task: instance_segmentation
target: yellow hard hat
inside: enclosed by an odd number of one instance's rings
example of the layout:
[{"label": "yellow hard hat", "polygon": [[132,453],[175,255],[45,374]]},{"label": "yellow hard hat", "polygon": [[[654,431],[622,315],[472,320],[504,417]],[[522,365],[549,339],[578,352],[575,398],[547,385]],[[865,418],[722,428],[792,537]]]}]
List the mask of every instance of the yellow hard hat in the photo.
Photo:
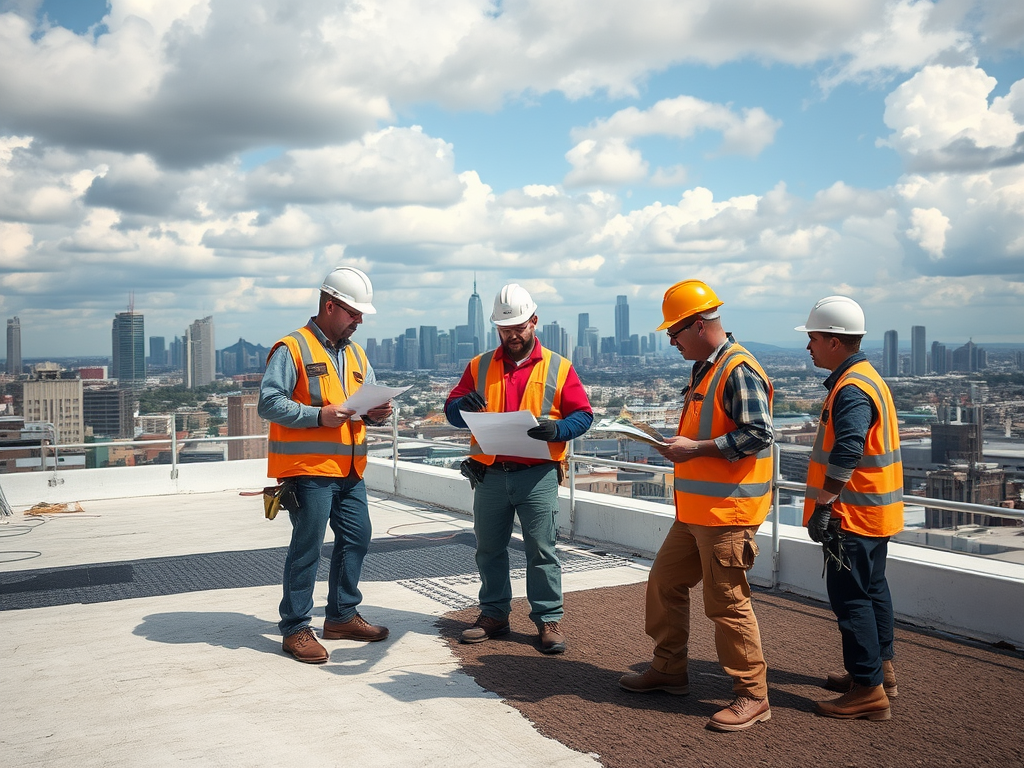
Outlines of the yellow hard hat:
[{"label": "yellow hard hat", "polygon": [[694,314],[707,312],[723,305],[712,289],[703,282],[698,280],[684,280],[673,285],[666,292],[663,299],[662,308],[664,321],[656,330],[663,330]]}]

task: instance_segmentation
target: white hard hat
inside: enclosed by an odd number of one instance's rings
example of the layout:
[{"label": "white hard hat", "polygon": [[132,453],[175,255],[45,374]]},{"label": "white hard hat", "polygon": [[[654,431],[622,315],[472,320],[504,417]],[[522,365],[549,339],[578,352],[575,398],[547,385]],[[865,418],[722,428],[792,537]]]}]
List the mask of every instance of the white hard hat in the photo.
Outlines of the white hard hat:
[{"label": "white hard hat", "polygon": [[376,310],[372,305],[373,292],[371,283],[367,275],[359,269],[351,267],[339,267],[332,271],[325,279],[320,289],[324,293],[344,303],[353,309],[363,314],[375,314]]},{"label": "white hard hat", "polygon": [[495,297],[493,309],[490,319],[495,326],[512,326],[524,323],[534,316],[537,306],[526,289],[515,283],[511,283],[504,286]]},{"label": "white hard hat", "polygon": [[812,309],[805,325],[796,327],[795,331],[808,332],[819,332],[845,335],[862,336],[866,333],[864,313],[861,307],[856,301],[844,296],[829,296],[819,300]]}]

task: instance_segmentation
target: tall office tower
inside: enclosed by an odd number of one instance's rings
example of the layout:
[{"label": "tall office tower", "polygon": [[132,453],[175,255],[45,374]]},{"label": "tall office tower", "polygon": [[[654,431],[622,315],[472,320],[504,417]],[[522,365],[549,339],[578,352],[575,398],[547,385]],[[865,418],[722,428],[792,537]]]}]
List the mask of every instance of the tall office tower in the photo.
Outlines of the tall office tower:
[{"label": "tall office tower", "polygon": [[[227,416],[228,436],[267,435],[269,430],[269,423],[258,416],[257,409],[259,393],[255,391],[228,396],[228,412]],[[228,460],[266,458],[268,443],[262,440],[238,440],[228,442]]]},{"label": "tall office tower", "polygon": [[895,377],[899,376],[898,334],[896,330],[887,330],[884,335],[882,365],[882,375],[886,377]]},{"label": "tall office tower", "polygon": [[84,426],[91,428],[94,436],[115,439],[134,438],[134,407],[135,401],[131,390],[111,385],[112,386],[91,386],[83,389],[82,413]]},{"label": "tall office tower", "polygon": [[579,342],[581,346],[589,346],[591,358],[595,361],[598,359],[599,347],[599,329],[595,327],[586,327],[584,335]]},{"label": "tall office tower", "polygon": [[589,327],[589,313],[579,313],[578,318],[577,346],[585,346],[586,332]]},{"label": "tall office tower", "polygon": [[17,375],[21,373],[23,365],[21,347],[20,319],[16,316],[7,320],[7,344],[6,371],[8,374]]},{"label": "tall office tower", "polygon": [[911,368],[910,373],[914,376],[923,376],[927,374],[927,359],[926,336],[926,330],[924,326],[912,326],[911,331]]},{"label": "tall office tower", "polygon": [[941,344],[937,341],[934,341],[931,346],[931,367],[932,371],[938,374],[945,374],[949,372],[949,367],[947,363],[947,351],[945,345]]},{"label": "tall office tower", "polygon": [[36,373],[36,377],[24,383],[23,390],[25,420],[52,424],[56,431],[56,437],[59,444],[83,443],[84,435],[83,408],[83,385],[81,379],[61,379],[57,370]]},{"label": "tall office tower", "polygon": [[208,317],[194,321],[186,330],[184,343],[185,363],[185,387],[192,389],[210,384],[216,379],[216,357],[214,327],[212,315]]},{"label": "tall office tower", "polygon": [[117,379],[119,387],[138,391],[144,387],[146,378],[144,321],[142,314],[129,309],[129,311],[115,314],[112,327],[112,378]]},{"label": "tall office tower", "polygon": [[659,348],[659,334],[651,331],[648,335],[648,349],[650,354],[653,354],[657,352]]},{"label": "tall office tower", "polygon": [[617,296],[614,316],[615,326],[615,337],[616,343],[620,345],[624,342],[628,342],[630,337],[629,318],[629,310],[627,302],[627,296],[623,295]]},{"label": "tall office tower", "polygon": [[419,333],[419,342],[420,346],[419,355],[420,361],[418,366],[422,369],[432,370],[437,368],[438,342],[438,332],[436,326],[420,326]]},{"label": "tall office tower", "polygon": [[162,367],[166,365],[166,355],[165,338],[161,336],[152,336],[149,340],[150,344],[149,365],[156,367]]},{"label": "tall office tower", "polygon": [[418,340],[414,333],[412,336],[406,335],[401,337],[401,341],[403,352],[403,367],[407,370],[416,370],[419,365],[420,351]]},{"label": "tall office tower", "polygon": [[485,350],[486,342],[482,302],[477,290],[476,278],[474,277],[473,292],[469,300],[468,307],[468,319],[467,323],[470,327],[475,347],[474,354],[478,354]]},{"label": "tall office tower", "polygon": [[463,368],[475,355],[475,343],[470,326],[466,325],[458,325],[454,330],[453,336],[455,344],[456,367]]},{"label": "tall office tower", "polygon": [[170,367],[174,370],[182,371],[184,362],[183,342],[182,337],[176,336],[169,345],[168,355]]}]

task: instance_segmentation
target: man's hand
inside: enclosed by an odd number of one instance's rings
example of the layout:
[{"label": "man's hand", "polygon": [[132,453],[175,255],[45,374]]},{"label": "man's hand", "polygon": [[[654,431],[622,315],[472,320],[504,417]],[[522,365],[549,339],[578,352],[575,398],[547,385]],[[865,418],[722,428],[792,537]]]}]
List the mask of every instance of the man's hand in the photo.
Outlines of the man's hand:
[{"label": "man's hand", "polygon": [[811,540],[817,543],[824,544],[831,540],[832,535],[829,529],[829,522],[831,518],[834,504],[831,502],[825,504],[817,503],[806,525]]},{"label": "man's hand", "polygon": [[475,390],[473,390],[459,400],[458,405],[459,410],[469,412],[476,412],[483,411],[486,407],[486,402],[482,396]]},{"label": "man's hand", "polygon": [[379,426],[383,424],[391,417],[392,411],[392,402],[390,401],[385,403],[367,411],[364,418],[367,423],[375,426]]},{"label": "man's hand", "polygon": [[527,430],[527,435],[535,439],[550,442],[559,441],[557,436],[558,430],[555,420],[547,419],[543,419],[537,426]]},{"label": "man's hand", "polygon": [[681,463],[698,456],[699,443],[689,438],[682,436],[669,437],[666,441],[669,444],[665,447],[655,446],[662,456],[673,463]]},{"label": "man's hand", "polygon": [[321,407],[319,420],[320,426],[329,427],[337,427],[348,421],[356,414],[355,410],[344,407],[338,404],[331,404]]}]

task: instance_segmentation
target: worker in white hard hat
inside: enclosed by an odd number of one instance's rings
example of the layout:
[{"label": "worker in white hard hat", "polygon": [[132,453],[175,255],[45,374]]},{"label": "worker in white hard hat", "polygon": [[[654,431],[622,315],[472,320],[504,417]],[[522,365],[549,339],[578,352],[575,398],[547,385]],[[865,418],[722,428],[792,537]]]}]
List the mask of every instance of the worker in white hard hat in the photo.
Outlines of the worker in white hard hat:
[{"label": "worker in white hard hat", "polygon": [[546,654],[562,653],[566,646],[560,564],[556,552],[558,489],[569,442],[589,430],[593,416],[589,400],[570,361],[543,346],[536,336],[537,306],[526,289],[512,282],[497,292],[490,320],[496,326],[501,346],[473,358],[445,403],[445,414],[451,424],[465,429],[467,425],[461,412],[507,412],[529,410],[540,422],[526,432],[530,437],[547,443],[548,459],[484,454],[474,438],[463,471],[474,489],[474,529],[477,541],[476,561],[481,579],[479,617],[460,637],[463,643],[478,643],[510,633],[511,591],[508,548],[515,516],[519,517],[527,558],[526,593],[531,607],[530,618],[538,629],[539,650]]},{"label": "worker in white hard hat", "polygon": [[691,690],[688,665],[691,590],[703,581],[703,608],[715,628],[715,645],[720,665],[733,682],[734,701],[710,716],[706,728],[734,733],[771,719],[766,666],[747,575],[758,553],[754,535],[770,510],[773,467],[772,383],[756,359],[724,329],[719,311],[723,303],[706,283],[691,278],[675,283],[666,290],[662,304],[663,321],[660,325],[683,358],[694,362],[684,396],[678,432],[658,452],[674,465],[675,520],[658,551],[650,572],[646,593],[645,631],[656,643],[649,669],[620,677],[619,687],[634,693],[664,692],[684,696]]},{"label": "worker in white hard hat", "polygon": [[[358,587],[362,564],[372,535],[363,475],[366,464],[366,427],[355,411],[341,405],[364,384],[375,384],[375,375],[363,349],[350,339],[366,315],[375,313],[370,277],[357,268],[344,266],[331,271],[320,287],[318,313],[304,326],[278,341],[271,351],[261,386],[257,413],[269,422],[268,476],[287,483],[293,494],[289,514],[293,528],[285,564],[279,627],[283,637],[282,650],[304,663],[326,663],[329,655],[310,627],[316,576],[327,523],[336,534],[329,569],[327,602],[322,638],[373,642],[387,638],[389,629],[368,623],[356,610],[363,597]],[[392,413],[390,401],[367,412],[365,422],[383,423]]]},{"label": "worker in white hard hat", "polygon": [[808,469],[803,521],[812,540],[823,545],[827,592],[841,632],[845,673],[828,673],[824,687],[844,694],[835,700],[815,702],[815,712],[824,716],[845,719],[887,720],[891,717],[890,700],[898,694],[894,666],[894,621],[892,601],[885,573],[888,539],[903,528],[903,476],[896,409],[888,386],[859,349],[866,330],[863,311],[857,302],[845,296],[828,296],[815,303],[805,324],[794,329],[808,334],[807,348],[815,365],[831,372],[824,382],[826,394]]}]

